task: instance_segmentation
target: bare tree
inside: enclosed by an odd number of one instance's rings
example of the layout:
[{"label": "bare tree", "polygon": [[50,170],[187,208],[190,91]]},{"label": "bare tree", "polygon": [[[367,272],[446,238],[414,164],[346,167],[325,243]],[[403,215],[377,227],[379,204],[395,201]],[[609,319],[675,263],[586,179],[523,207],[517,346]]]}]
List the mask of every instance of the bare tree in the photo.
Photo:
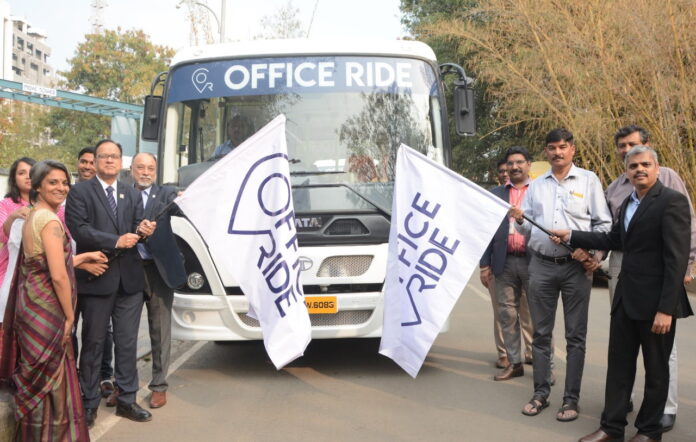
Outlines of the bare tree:
[{"label": "bare tree", "polygon": [[495,102],[497,127],[521,126],[527,134],[541,140],[545,132],[553,127],[563,126],[575,133],[579,160],[582,165],[597,172],[605,183],[621,173],[621,166],[614,156],[613,134],[618,127],[632,123],[646,127],[652,134],[652,144],[660,152],[662,164],[672,167],[685,179],[693,197],[696,189],[696,81],[696,26],[696,0],[596,0],[585,2],[564,2],[556,0],[482,0],[465,15],[452,19],[444,18],[426,27],[429,35],[457,39],[461,53],[474,54],[469,65],[477,67],[474,75],[489,84],[487,99]]},{"label": "bare tree", "polygon": [[299,16],[300,10],[294,7],[292,0],[288,0],[286,4],[281,6],[272,14],[266,15],[260,20],[260,24],[263,30],[261,33],[256,35],[254,39],[279,39],[300,38],[305,36],[304,26]]}]

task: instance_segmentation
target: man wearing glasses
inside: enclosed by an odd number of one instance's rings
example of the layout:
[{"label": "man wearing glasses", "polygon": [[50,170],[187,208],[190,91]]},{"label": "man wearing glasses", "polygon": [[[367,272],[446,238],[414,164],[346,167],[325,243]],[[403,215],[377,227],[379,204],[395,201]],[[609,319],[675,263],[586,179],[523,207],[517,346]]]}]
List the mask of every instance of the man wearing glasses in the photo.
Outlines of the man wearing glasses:
[{"label": "man wearing glasses", "polygon": [[135,396],[139,387],[136,363],[137,337],[143,302],[144,277],[142,260],[135,246],[141,238],[149,237],[154,231],[155,223],[143,219],[143,208],[140,194],[133,187],[117,181],[122,162],[122,147],[112,140],[102,140],[95,146],[96,176],[87,181],[77,183],[69,192],[66,205],[66,223],[77,244],[76,254],[92,251],[102,251],[110,257],[108,270],[96,278],[80,270],[76,270],[78,302],[82,315],[82,351],[79,364],[79,374],[85,410],[85,418],[89,427],[94,425],[101,396],[99,386],[102,355],[108,324],[112,320],[116,360],[115,379],[119,393],[116,414],[140,422],[149,421],[152,415],[135,403]]},{"label": "man wearing glasses", "polygon": [[[523,358],[521,346],[523,335],[526,355],[525,359],[531,361],[531,340],[533,331],[527,301],[527,294],[529,282],[528,266],[529,262],[526,247],[527,238],[516,231],[513,225],[514,219],[505,218],[482,257],[480,263],[481,279],[487,287],[494,278],[495,295],[498,308],[497,315],[500,321],[504,344],[509,364],[493,378],[497,381],[503,381],[524,375]],[[527,149],[520,147],[511,147],[505,154],[505,163],[509,179],[502,185],[491,190],[492,193],[513,205],[520,206],[530,182],[529,173],[531,166],[531,158]]]}]

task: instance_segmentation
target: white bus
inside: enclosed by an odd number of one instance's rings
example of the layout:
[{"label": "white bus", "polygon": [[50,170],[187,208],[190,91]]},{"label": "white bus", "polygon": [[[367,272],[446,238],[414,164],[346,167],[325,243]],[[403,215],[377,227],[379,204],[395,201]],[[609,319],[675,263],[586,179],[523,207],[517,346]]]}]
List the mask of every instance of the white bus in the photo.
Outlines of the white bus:
[{"label": "white bus", "polygon": [[[226,125],[244,123],[252,133],[281,113],[287,117],[286,129],[297,230],[301,256],[303,285],[312,325],[312,338],[379,337],[382,325],[382,288],[385,277],[396,149],[402,142],[447,165],[450,159],[444,87],[440,71],[456,73],[454,92],[455,121],[461,134],[473,131],[473,93],[462,68],[451,64],[439,66],[430,47],[414,41],[358,41],[266,40],[188,48],[177,53],[168,72],[159,74],[146,101],[142,139],[158,141],[159,181],[184,188],[214,162],[217,147],[226,143],[230,135]],[[174,339],[219,341],[261,339],[260,323],[247,315],[248,303],[238,285],[222,263],[213,262],[206,243],[185,217],[172,217],[172,227],[185,260],[188,284],[174,292],[172,335]]]}]

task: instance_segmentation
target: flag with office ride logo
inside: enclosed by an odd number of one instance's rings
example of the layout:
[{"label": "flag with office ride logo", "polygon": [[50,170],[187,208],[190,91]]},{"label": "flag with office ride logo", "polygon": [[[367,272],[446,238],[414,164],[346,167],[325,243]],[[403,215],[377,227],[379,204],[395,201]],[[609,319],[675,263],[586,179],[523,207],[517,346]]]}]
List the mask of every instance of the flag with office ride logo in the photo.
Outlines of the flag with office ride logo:
[{"label": "flag with office ride logo", "polygon": [[265,347],[274,365],[279,369],[303,354],[311,338],[311,327],[300,277],[300,265],[294,215],[285,132],[285,117],[280,115],[251,137],[217,162],[193,182],[175,202],[196,227],[208,245],[212,258],[217,265],[224,265],[237,282],[249,301],[249,315],[257,318],[261,325]]},{"label": "flag with office ride logo", "polygon": [[384,291],[384,323],[379,353],[392,359],[410,375],[416,377],[432,344],[445,323],[454,305],[467,284],[481,257],[508,210],[509,204],[480,187],[405,145],[400,146],[397,157],[387,269]]}]

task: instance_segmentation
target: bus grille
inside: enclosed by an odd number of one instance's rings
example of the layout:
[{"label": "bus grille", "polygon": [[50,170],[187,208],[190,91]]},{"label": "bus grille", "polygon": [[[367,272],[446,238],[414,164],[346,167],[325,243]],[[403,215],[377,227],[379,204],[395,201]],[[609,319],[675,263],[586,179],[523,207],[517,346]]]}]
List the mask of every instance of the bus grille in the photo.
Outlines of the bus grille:
[{"label": "bus grille", "polygon": [[[320,327],[324,326],[357,325],[362,324],[368,321],[372,313],[372,310],[347,310],[345,311],[341,311],[335,314],[310,314],[311,325]],[[243,323],[248,326],[257,328],[261,326],[257,320],[250,317],[245,313],[241,313],[239,316]]]},{"label": "bus grille", "polygon": [[317,273],[316,277],[351,277],[363,275],[369,268],[373,259],[373,255],[350,255],[348,256],[334,256],[326,258],[322,263]]}]

